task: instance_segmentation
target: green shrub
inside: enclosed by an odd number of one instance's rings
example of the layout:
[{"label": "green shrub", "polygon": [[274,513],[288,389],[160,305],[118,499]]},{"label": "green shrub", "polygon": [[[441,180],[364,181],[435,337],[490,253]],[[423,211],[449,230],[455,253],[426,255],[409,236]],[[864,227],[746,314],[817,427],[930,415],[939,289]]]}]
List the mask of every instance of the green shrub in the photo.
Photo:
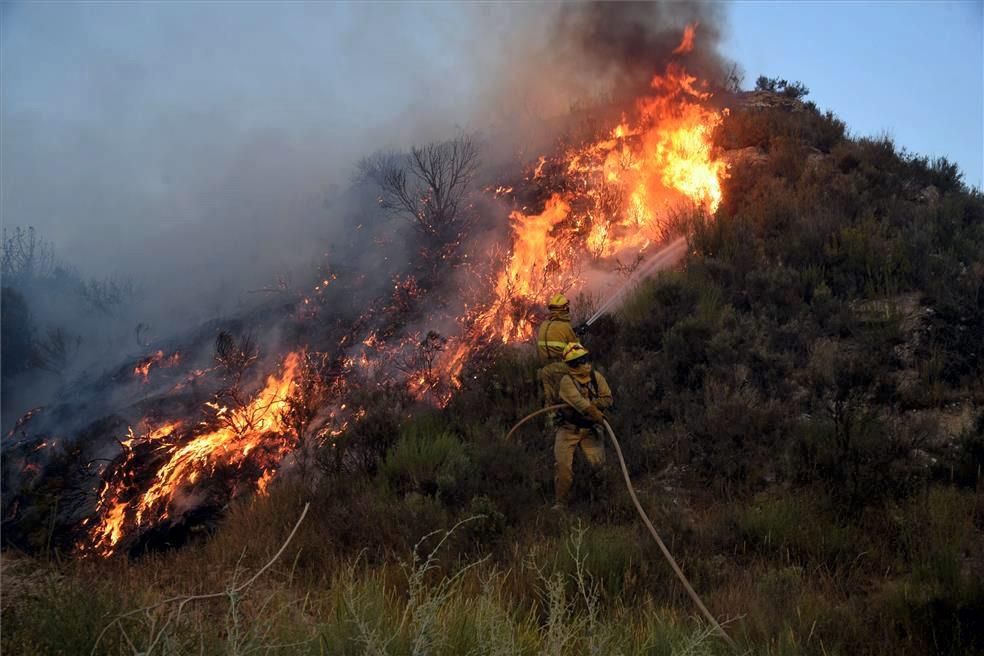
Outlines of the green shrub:
[{"label": "green shrub", "polygon": [[682,320],[695,312],[700,298],[700,291],[693,283],[690,277],[675,273],[664,273],[642,283],[626,300],[619,313],[620,331],[624,344],[630,348],[643,348],[656,351],[662,346],[664,333]]},{"label": "green shrub", "polygon": [[[444,414],[450,428],[472,440],[502,437],[515,421],[537,407],[542,395],[540,385],[536,378],[536,372],[540,365],[531,350],[511,347],[493,347],[471,368],[466,368],[461,375],[462,387],[456,391]],[[480,425],[482,430],[468,433],[475,425]]]},{"label": "green shrub", "polygon": [[807,158],[810,150],[800,139],[781,136],[771,139],[769,146],[769,157],[766,169],[773,175],[784,179],[790,184],[796,184],[802,176],[807,164]]},{"label": "green shrub", "polygon": [[[16,602],[3,618],[2,651],[9,654],[35,654],[39,656],[70,656],[76,654],[88,654],[92,648],[95,637],[113,617],[126,609],[124,599],[112,589],[97,582],[86,582],[58,577],[46,578],[42,575],[33,577],[31,588],[20,593]],[[104,650],[98,653],[120,653],[126,646],[118,636],[113,636],[103,644]],[[5,595],[10,595],[19,577],[12,577],[9,571],[4,572]],[[5,600],[5,605],[11,604],[11,600]]]},{"label": "green shrub", "polygon": [[354,407],[366,408],[365,416],[347,429],[339,438],[328,441],[316,454],[316,461],[323,472],[333,475],[345,472],[351,473],[374,474],[382,457],[393,444],[400,433],[400,427],[406,416],[406,409],[413,402],[404,389],[364,390],[356,394],[350,403]]},{"label": "green shrub", "polygon": [[911,574],[900,584],[887,587],[880,602],[892,610],[892,617],[899,632],[934,648],[938,653],[955,654],[978,653],[984,646],[984,634],[981,630],[981,619],[984,615],[984,585],[968,566],[965,557],[980,536],[974,522],[980,522],[978,503],[973,492],[935,486],[920,497],[912,499],[901,513],[893,513],[899,548],[911,568]]},{"label": "green shrub", "polygon": [[487,548],[501,539],[507,529],[507,521],[505,515],[499,511],[498,506],[489,496],[480,495],[472,498],[467,511],[467,516],[478,518],[461,527],[463,532],[474,544]]},{"label": "green shrub", "polygon": [[802,111],[794,112],[782,107],[760,108],[737,108],[727,115],[715,134],[715,142],[726,148],[764,147],[775,137],[795,138],[824,152],[828,152],[846,138],[846,124],[829,111],[821,113],[813,102],[807,102],[802,107]]},{"label": "green shrub", "polygon": [[686,425],[691,438],[691,461],[700,472],[720,485],[725,482],[758,481],[767,478],[774,478],[771,455],[786,423],[783,407],[776,401],[762,399],[752,386],[736,381],[707,380],[703,392],[704,404],[687,407]]},{"label": "green shrub", "polygon": [[[587,526],[581,541],[579,554],[584,560],[584,565],[594,581],[598,583],[609,601],[617,599],[628,602],[634,595],[639,593],[640,573],[644,560],[643,544],[634,526]],[[561,569],[570,576],[575,572],[575,551],[568,549],[562,554]]]},{"label": "green shrub", "polygon": [[984,409],[978,412],[978,414],[972,426],[968,427],[960,436],[954,446],[956,452],[953,458],[955,462],[951,468],[944,472],[940,472],[941,477],[945,476],[951,479],[957,484],[976,489],[984,480]]},{"label": "green shrub", "polygon": [[463,445],[457,437],[447,431],[431,432],[431,427],[409,424],[394,447],[390,449],[380,467],[380,474],[390,488],[402,494],[416,492],[426,495],[454,496],[458,487],[465,482],[464,477],[468,471],[470,462]]},{"label": "green shrub", "polygon": [[749,507],[739,510],[736,517],[736,530],[739,536],[761,553],[805,567],[823,565],[832,569],[842,568],[852,563],[866,547],[859,539],[859,535],[849,528],[838,524],[831,519],[830,512],[814,499],[809,499],[805,495],[785,498],[763,498]]}]

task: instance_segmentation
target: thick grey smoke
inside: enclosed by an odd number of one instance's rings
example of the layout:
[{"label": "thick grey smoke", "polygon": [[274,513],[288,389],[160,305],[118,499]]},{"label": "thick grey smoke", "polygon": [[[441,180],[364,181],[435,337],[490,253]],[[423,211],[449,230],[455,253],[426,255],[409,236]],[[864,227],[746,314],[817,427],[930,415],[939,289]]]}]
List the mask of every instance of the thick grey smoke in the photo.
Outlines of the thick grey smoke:
[{"label": "thick grey smoke", "polygon": [[142,279],[161,294],[161,304],[198,303],[198,293],[225,285],[232,289],[255,286],[275,272],[319,253],[319,229],[336,220],[324,206],[333,189],[344,186],[354,161],[369,151],[448,135],[453,129],[498,129],[529,111],[539,118],[568,108],[574,100],[612,90],[612,83],[646,80],[678,41],[684,24],[699,21],[701,52],[712,52],[717,40],[716,9],[710,5],[605,3],[557,7],[392,5],[143,3],[139,4],[21,5],[6,8],[3,24],[2,206],[5,225],[35,225],[55,244],[60,259],[96,276],[119,272]]},{"label": "thick grey smoke", "polygon": [[[482,136],[487,179],[548,147],[576,102],[629,93],[645,83],[679,41],[684,25],[699,21],[698,49],[687,64],[716,68],[717,10],[711,5],[601,4],[536,6],[425,4],[130,3],[54,4],[4,4],[0,44],[0,213],[5,227],[32,225],[55,246],[56,259],[83,277],[130,277],[143,293],[128,313],[113,319],[84,365],[96,366],[110,354],[133,356],[139,341],[127,339],[138,322],[152,326],[147,335],[158,338],[217,316],[234,315],[264,296],[253,292],[283,277],[301,283],[325,257],[371,274],[390,270],[409,257],[396,225],[370,251],[347,252],[350,234],[372,218],[372,200],[353,207],[348,189],[356,161],[377,149],[399,149],[466,131]],[[40,327],[81,324],[89,320],[83,307],[56,299],[31,306]],[[479,242],[505,233],[482,231]]]},{"label": "thick grey smoke", "polygon": [[720,37],[722,5],[706,3],[674,3],[627,2],[623,3],[590,3],[559,13],[556,24],[557,40],[563,46],[555,52],[555,57],[569,57],[582,66],[578,69],[595,79],[609,79],[613,84],[613,92],[620,97],[627,95],[635,96],[644,91],[654,73],[661,72],[668,56],[680,43],[683,26],[696,25],[699,33],[694,49],[687,57],[688,70],[704,79],[717,80],[724,68],[723,62],[716,51]]},{"label": "thick grey smoke", "polygon": [[[461,121],[468,101],[453,84],[464,76],[457,62],[445,63],[446,76],[436,75],[434,58],[441,48],[419,41],[406,25],[421,29],[435,17],[429,8],[354,8],[324,4],[298,5],[198,3],[23,5],[7,8],[3,29],[3,224],[34,225],[55,244],[58,259],[96,277],[118,272],[139,279],[172,313],[176,307],[198,308],[213,290],[245,290],[317,254],[325,225],[334,220],[324,206],[333,189],[345,184],[351,164],[372,142],[404,145],[414,131],[411,114],[427,97],[438,98],[420,118],[433,125]],[[449,22],[463,21],[449,8]]]}]

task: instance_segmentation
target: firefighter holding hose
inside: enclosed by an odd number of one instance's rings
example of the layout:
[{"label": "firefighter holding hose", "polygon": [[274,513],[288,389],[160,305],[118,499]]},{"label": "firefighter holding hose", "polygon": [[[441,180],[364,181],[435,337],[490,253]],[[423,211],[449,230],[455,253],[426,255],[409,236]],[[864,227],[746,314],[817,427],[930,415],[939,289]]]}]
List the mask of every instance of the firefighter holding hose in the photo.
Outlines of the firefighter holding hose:
[{"label": "firefighter holding hose", "polygon": [[[722,638],[737,652],[739,648],[702,601],[669,551],[643,507],[633,486],[617,437],[607,421],[603,411],[612,407],[613,399],[609,384],[601,373],[593,369],[586,349],[578,342],[570,323],[569,303],[561,293],[549,300],[550,318],[540,326],[538,334],[538,350],[541,360],[548,363],[538,372],[546,394],[545,407],[526,416],[516,423],[506,436],[507,441],[519,427],[536,416],[556,410],[558,415],[554,446],[555,460],[555,510],[564,510],[567,495],[573,482],[573,456],[579,445],[590,466],[597,471],[606,463],[601,431],[603,427],[613,446],[632,502],[660,550],[689,595],[704,616]],[[563,371],[556,386],[556,396],[551,396],[545,374],[549,370]],[[564,346],[560,346],[560,340],[567,340]],[[557,362],[558,349],[561,356]]]},{"label": "firefighter holding hose", "polygon": [[602,438],[595,429],[606,419],[602,411],[612,406],[613,398],[608,382],[601,373],[593,369],[588,352],[581,344],[575,342],[567,345],[562,356],[567,370],[558,385],[558,398],[567,406],[559,411],[558,426],[554,442],[555,466],[555,510],[564,510],[567,495],[573,482],[573,454],[579,446],[591,467],[598,471],[605,461],[605,453]]}]

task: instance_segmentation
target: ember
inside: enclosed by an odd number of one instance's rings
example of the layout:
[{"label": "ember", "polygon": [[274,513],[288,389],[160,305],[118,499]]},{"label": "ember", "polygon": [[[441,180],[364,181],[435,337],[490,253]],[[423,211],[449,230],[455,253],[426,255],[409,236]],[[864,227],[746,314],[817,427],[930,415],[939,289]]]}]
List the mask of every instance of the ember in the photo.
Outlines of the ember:
[{"label": "ember", "polygon": [[155,365],[166,368],[176,366],[180,361],[180,352],[176,352],[167,357],[162,349],[143,359],[135,366],[133,371],[134,375],[142,379],[142,382],[148,383],[151,367]]}]

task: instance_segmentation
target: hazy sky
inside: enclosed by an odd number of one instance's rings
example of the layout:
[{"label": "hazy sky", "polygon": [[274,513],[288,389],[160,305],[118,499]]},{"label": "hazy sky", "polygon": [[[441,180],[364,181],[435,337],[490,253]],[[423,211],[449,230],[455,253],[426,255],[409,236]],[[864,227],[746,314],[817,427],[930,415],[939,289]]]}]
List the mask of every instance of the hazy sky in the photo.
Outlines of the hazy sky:
[{"label": "hazy sky", "polygon": [[461,12],[455,7],[372,5],[169,2],[2,4],[2,209],[4,224],[34,224],[55,243],[57,255],[95,276],[115,272],[161,274],[192,283],[222,275],[233,289],[252,284],[286,262],[303,260],[322,246],[311,232],[326,220],[324,200],[333,185],[345,184],[357,159],[373,149],[446,132],[474,90],[465,62],[452,59],[464,50]]},{"label": "hazy sky", "polygon": [[[58,254],[94,275],[145,268],[192,280],[217,270],[235,278],[250,271],[235,271],[228,262],[275,266],[318,242],[306,236],[324,217],[324,196],[333,183],[344,184],[356,158],[376,148],[447,134],[476,110],[485,77],[510,58],[508,34],[532,12],[509,6],[231,2],[3,3],[0,7],[0,210],[5,225],[37,225],[55,242]],[[898,144],[921,154],[946,155],[960,164],[970,184],[982,184],[982,86],[982,2],[961,3],[747,3],[728,5],[723,54],[744,66],[748,86],[760,72],[804,81],[818,105],[836,111],[856,135],[892,134]]]}]

